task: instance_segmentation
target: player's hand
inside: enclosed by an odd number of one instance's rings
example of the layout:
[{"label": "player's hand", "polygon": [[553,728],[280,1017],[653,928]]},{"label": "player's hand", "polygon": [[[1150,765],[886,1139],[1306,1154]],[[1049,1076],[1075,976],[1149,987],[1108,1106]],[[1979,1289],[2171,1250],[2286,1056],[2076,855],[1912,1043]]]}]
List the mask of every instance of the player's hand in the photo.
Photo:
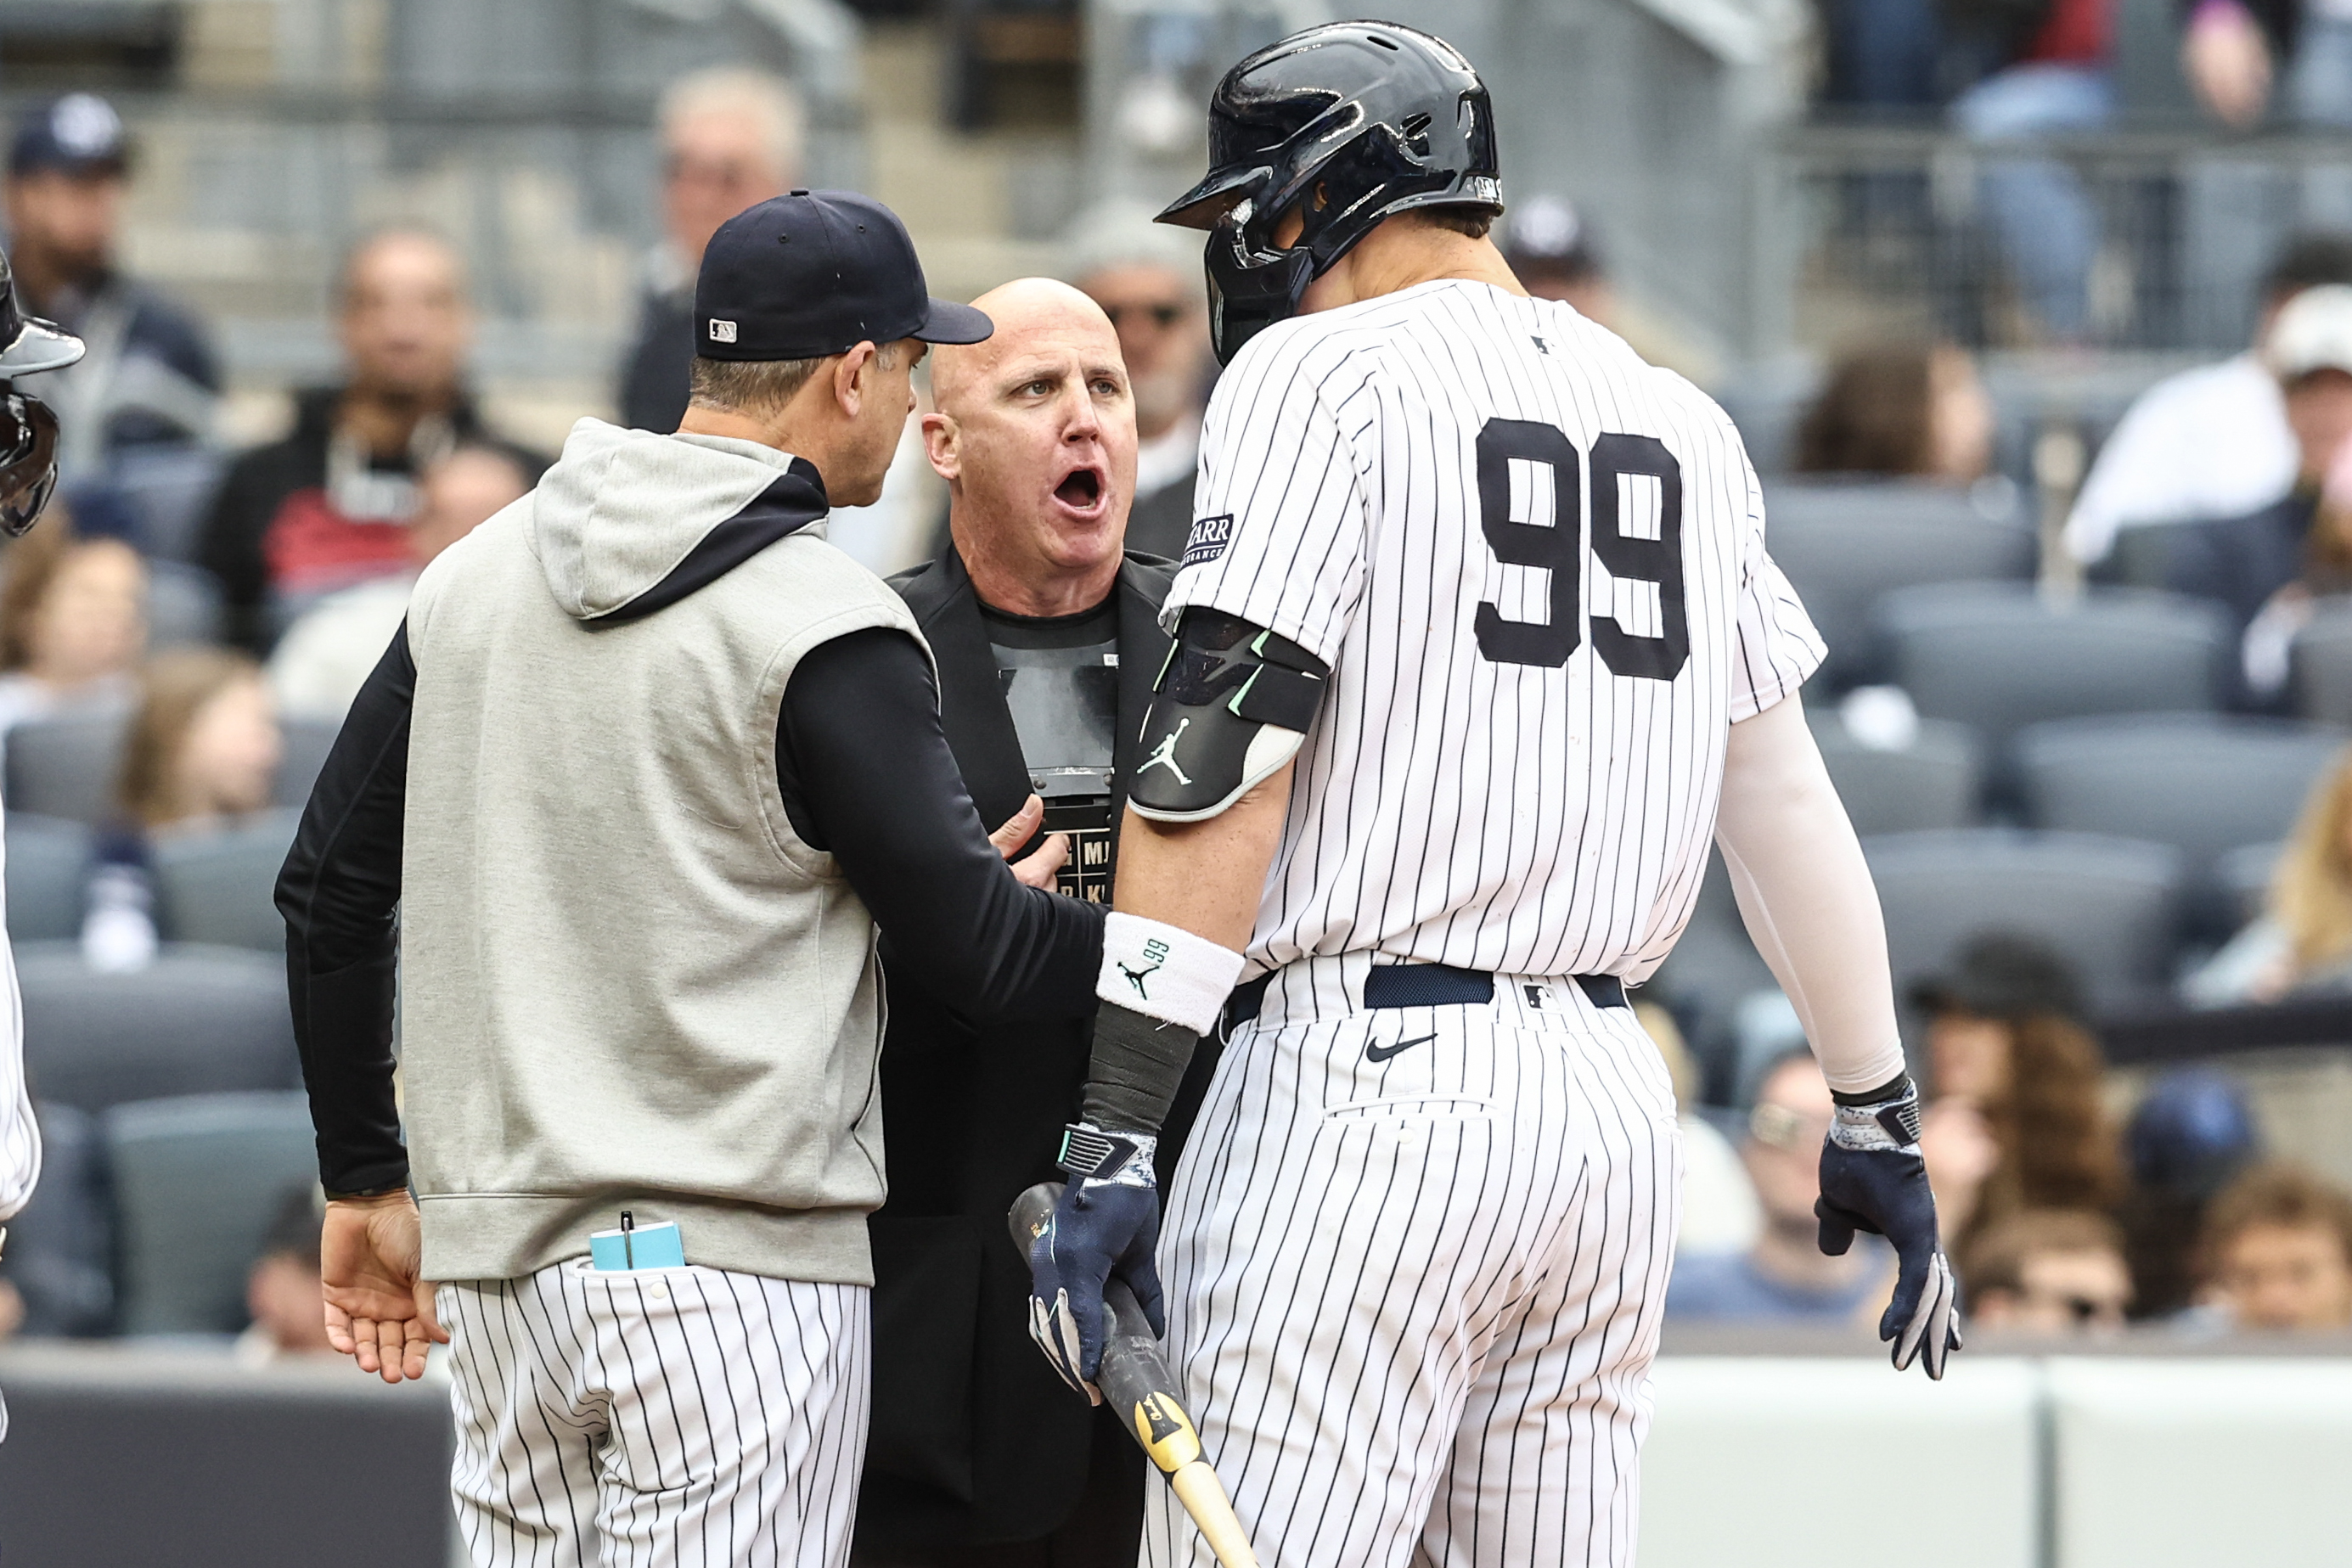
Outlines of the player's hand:
[{"label": "player's hand", "polygon": [[989,835],[990,841],[1009,862],[1015,877],[1028,886],[1047,890],[1056,887],[1056,873],[1068,857],[1067,837],[1059,833],[1047,835],[1031,853],[1015,860],[1016,851],[1035,833],[1043,820],[1044,807],[1041,798],[1032,793],[1012,818]]},{"label": "player's hand", "polygon": [[405,1191],[374,1197],[331,1199],[327,1206],[321,1234],[321,1281],[327,1337],[335,1351],[354,1356],[361,1369],[392,1384],[424,1376],[430,1344],[450,1342],[434,1312],[432,1286],[420,1281],[421,1237],[419,1215],[413,1198]]},{"label": "player's hand", "polygon": [[1152,1172],[1152,1139],[1142,1138],[1139,1156],[1128,1160],[1113,1180],[1075,1179],[1066,1187],[1052,1218],[1032,1244],[1031,1335],[1064,1380],[1096,1404],[1103,1403],[1096,1385],[1105,1344],[1104,1286],[1114,1274],[1130,1286],[1155,1334],[1165,1334],[1162,1294],[1153,1257],[1160,1218],[1160,1197]]},{"label": "player's hand", "polygon": [[1918,1358],[1930,1379],[1941,1379],[1948,1353],[1962,1348],[1956,1281],[1939,1242],[1934,1199],[1918,1143],[1919,1117],[1917,1092],[1906,1075],[1886,1097],[1864,1105],[1839,1104],[1820,1165],[1819,1244],[1824,1255],[1843,1256],[1859,1230],[1885,1236],[1898,1253],[1898,1277],[1893,1298],[1880,1322],[1880,1338],[1893,1343],[1892,1361],[1898,1372]]}]

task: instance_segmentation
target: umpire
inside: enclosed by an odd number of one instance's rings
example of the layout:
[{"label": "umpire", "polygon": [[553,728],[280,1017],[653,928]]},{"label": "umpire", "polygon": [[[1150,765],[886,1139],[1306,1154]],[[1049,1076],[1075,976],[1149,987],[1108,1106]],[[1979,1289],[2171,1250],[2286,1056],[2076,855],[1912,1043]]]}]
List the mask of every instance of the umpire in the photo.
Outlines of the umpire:
[{"label": "umpire", "polygon": [[[884,1198],[877,1068],[883,1015],[875,926],[969,1017],[1078,1017],[1089,1007],[1100,944],[1097,911],[1048,893],[1056,841],[1009,872],[964,791],[940,723],[931,666],[912,617],[885,585],[824,541],[826,507],[874,501],[912,402],[908,376],[929,341],[975,342],[991,330],[982,312],[929,299],[908,237],[887,209],[857,195],[793,192],[730,219],[706,251],[698,285],[693,400],[674,436],[582,421],[539,486],[436,560],[334,747],[280,881],[294,1013],[329,1196],[322,1259],[331,1340],[389,1382],[421,1375],[429,1340],[452,1343],[457,1516],[477,1562],[842,1563],[846,1558],[868,1407],[870,1260],[865,1217]],[[392,1071],[396,961],[409,1145],[404,1148]],[[1029,839],[1038,809],[1019,804],[1000,841]]]},{"label": "umpire", "polygon": [[[889,938],[889,1030],[882,1065],[892,1196],[872,1222],[877,1279],[875,1417],[856,1539],[857,1567],[1132,1568],[1142,1520],[1143,1456],[1112,1413],[1074,1400],[1028,1338],[1028,1267],[1006,1237],[1005,1211],[1026,1186],[1062,1176],[1049,1159],[1062,1124],[1075,1118],[1087,1061],[1088,1029],[1076,1018],[1040,1028],[975,1027],[897,954]],[[950,547],[938,561],[893,579],[938,659],[946,737],[985,821],[1013,812],[1034,789],[1046,800],[1047,823],[1074,836],[1063,891],[1108,904],[1116,824],[1151,685],[1170,646],[1156,620],[1173,564],[1123,553],[1139,448],[1133,402],[1116,333],[1099,306],[1063,283],[1025,278],[980,298],[997,329],[985,343],[940,350],[931,369],[936,412],[923,417],[929,458],[950,486]]]}]

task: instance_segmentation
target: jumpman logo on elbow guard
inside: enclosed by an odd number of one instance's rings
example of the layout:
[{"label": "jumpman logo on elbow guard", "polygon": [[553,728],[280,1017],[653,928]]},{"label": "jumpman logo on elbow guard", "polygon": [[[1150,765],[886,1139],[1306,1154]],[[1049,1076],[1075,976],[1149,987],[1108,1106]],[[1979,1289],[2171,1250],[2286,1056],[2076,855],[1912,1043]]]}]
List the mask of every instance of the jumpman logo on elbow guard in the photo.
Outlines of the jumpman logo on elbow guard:
[{"label": "jumpman logo on elbow guard", "polygon": [[1161,963],[1155,963],[1147,968],[1139,969],[1132,968],[1122,961],[1116,966],[1136,989],[1139,998],[1149,999],[1146,983],[1148,977],[1165,966]]},{"label": "jumpman logo on elbow guard", "polygon": [[1180,785],[1189,787],[1192,781],[1177,762],[1174,754],[1181,738],[1192,721],[1187,717],[1180,720],[1177,727],[1160,743],[1150,757],[1137,770],[1138,777],[1155,767],[1163,767],[1175,777]]}]

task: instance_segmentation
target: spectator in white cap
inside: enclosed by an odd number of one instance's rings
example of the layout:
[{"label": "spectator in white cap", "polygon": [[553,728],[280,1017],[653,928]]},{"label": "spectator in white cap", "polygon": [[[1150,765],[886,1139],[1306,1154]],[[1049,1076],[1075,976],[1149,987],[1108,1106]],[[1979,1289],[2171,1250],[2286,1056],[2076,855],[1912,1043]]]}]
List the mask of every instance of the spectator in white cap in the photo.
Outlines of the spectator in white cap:
[{"label": "spectator in white cap", "polygon": [[[2263,346],[2263,359],[2280,386],[2298,458],[2294,488],[2272,505],[2182,532],[2168,552],[2168,580],[2173,589],[2221,601],[2230,609],[2241,634],[2252,625],[2275,596],[2303,577],[2309,560],[2322,484],[2333,461],[2352,434],[2352,286],[2331,284],[2305,289],[2282,308]],[[2242,703],[2255,705],[2255,693],[2241,690]]]},{"label": "spectator in white cap", "polygon": [[1713,381],[1719,368],[1706,351],[1677,335],[1668,325],[1622,298],[1614,289],[1596,227],[1587,211],[1563,196],[1543,193],[1511,204],[1496,235],[1509,266],[1531,296],[1569,304],[1582,316],[1624,339],[1644,361],[1671,369],[1704,385]]},{"label": "spectator in white cap", "polygon": [[2170,374],[2142,392],[2107,437],[2075,498],[2063,537],[2068,552],[2086,566],[2106,558],[2123,529],[2234,517],[2273,505],[2294,487],[2298,467],[2296,441],[2286,422],[2280,386],[2263,352],[2281,310],[2305,289],[2330,284],[2352,284],[2352,235],[2312,232],[2291,238],[2264,277],[2252,347],[2228,359]]},{"label": "spectator in white cap", "polygon": [[1151,208],[1110,202],[1089,211],[1076,223],[1069,280],[1103,309],[1114,327],[1131,386],[1139,440],[1135,489],[1125,547],[1133,553],[1180,559],[1190,530],[1201,422],[1213,373],[1199,245],[1182,231],[1153,224]]}]

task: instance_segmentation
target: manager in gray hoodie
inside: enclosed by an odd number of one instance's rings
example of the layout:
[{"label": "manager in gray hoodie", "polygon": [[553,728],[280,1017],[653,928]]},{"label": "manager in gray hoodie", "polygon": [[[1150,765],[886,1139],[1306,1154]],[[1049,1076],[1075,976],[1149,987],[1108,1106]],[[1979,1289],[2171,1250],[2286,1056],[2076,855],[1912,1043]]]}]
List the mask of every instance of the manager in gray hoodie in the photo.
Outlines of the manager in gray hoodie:
[{"label": "manager in gray hoodie", "polygon": [[[941,730],[929,653],[898,597],[823,538],[827,505],[873,501],[911,404],[908,374],[929,341],[974,342],[991,330],[980,311],[929,299],[905,229],[876,202],[796,191],[731,219],[707,250],[698,287],[694,397],[679,433],[664,436],[583,420],[539,486],[436,560],[337,741],[280,881],[294,1013],[330,1202],[321,1258],[331,1340],[389,1382],[421,1375],[429,1342],[452,1344],[458,1519],[478,1563],[611,1561],[842,1563],[867,1425],[870,1267],[865,1218],[885,1197],[876,1067],[883,1021],[875,926],[976,1020],[1089,1012],[1101,946],[1098,911],[1045,892],[1060,846],[1004,863],[1038,824],[1034,800],[991,840],[968,798]],[[625,1224],[642,1239],[593,1260],[590,1236]],[[397,988],[407,1142],[392,1081]]]}]

